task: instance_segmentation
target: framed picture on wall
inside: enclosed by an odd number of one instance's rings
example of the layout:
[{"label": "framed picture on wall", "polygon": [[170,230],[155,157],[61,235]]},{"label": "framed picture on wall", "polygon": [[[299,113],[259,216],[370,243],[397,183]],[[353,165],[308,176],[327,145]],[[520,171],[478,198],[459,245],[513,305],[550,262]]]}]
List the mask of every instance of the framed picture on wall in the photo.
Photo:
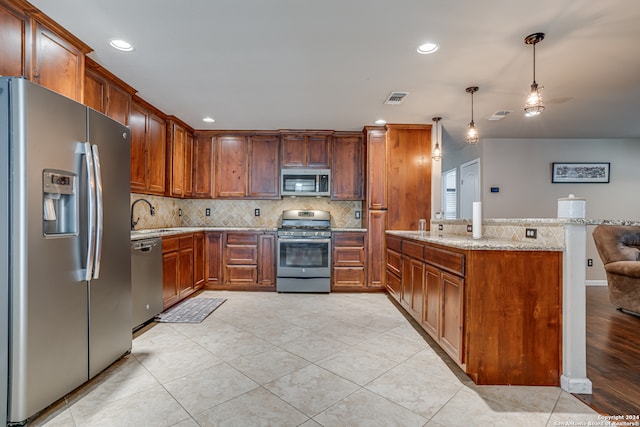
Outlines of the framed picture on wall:
[{"label": "framed picture on wall", "polygon": [[562,163],[555,161],[552,165],[552,183],[609,183],[610,169],[610,163],[606,162],[598,163],[593,162],[589,163],[566,162]]}]

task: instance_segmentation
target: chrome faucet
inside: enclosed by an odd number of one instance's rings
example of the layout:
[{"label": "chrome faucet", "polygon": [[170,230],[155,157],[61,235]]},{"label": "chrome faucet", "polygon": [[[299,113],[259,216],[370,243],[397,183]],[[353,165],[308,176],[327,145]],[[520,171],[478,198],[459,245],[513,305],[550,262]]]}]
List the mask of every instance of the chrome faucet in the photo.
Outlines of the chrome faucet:
[{"label": "chrome faucet", "polygon": [[136,225],[139,221],[140,220],[139,216],[134,222],[134,209],[135,205],[139,202],[144,202],[148,204],[150,211],[151,216],[155,216],[155,209],[153,205],[147,200],[142,198],[134,201],[131,206],[131,228],[132,232],[134,230]]}]

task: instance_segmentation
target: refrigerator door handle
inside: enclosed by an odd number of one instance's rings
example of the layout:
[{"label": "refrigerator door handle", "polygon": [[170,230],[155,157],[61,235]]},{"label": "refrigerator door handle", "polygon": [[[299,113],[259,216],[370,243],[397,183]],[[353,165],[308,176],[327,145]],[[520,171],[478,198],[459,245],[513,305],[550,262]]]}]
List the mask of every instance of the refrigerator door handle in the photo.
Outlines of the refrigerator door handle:
[{"label": "refrigerator door handle", "polygon": [[99,279],[102,252],[103,230],[104,230],[103,223],[104,214],[103,203],[103,196],[102,179],[100,159],[99,151],[97,145],[91,145],[95,174],[95,189],[96,211],[96,228],[95,251],[95,255],[93,273],[93,279]]},{"label": "refrigerator door handle", "polygon": [[95,177],[95,169],[91,146],[89,142],[82,143],[88,182],[87,181],[87,245],[86,268],[83,280],[88,281],[92,279],[95,257],[96,213],[95,190],[96,186]]}]

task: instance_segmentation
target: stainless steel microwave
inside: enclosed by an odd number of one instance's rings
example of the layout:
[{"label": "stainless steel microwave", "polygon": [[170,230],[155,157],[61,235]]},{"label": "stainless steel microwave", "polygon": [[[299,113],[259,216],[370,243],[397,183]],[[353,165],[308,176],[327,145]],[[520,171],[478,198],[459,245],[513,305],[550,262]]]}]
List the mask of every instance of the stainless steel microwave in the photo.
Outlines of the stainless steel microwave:
[{"label": "stainless steel microwave", "polygon": [[281,196],[330,196],[330,170],[326,169],[281,169]]}]

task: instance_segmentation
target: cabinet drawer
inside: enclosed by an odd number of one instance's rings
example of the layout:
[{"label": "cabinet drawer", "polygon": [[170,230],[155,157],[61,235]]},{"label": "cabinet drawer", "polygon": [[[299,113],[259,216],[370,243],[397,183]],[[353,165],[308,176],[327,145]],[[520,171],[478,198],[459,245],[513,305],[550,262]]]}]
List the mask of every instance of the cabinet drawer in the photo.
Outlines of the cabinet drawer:
[{"label": "cabinet drawer", "polygon": [[226,234],[226,243],[234,245],[257,245],[258,241],[258,233],[246,233],[234,232]]},{"label": "cabinet drawer", "polygon": [[186,249],[193,248],[193,234],[189,234],[187,235],[183,235],[179,237],[179,246],[180,250]]},{"label": "cabinet drawer", "polygon": [[334,265],[337,267],[348,267],[353,266],[360,267],[364,266],[364,261],[365,253],[363,247],[336,247],[333,252],[334,256]]},{"label": "cabinet drawer", "polygon": [[363,233],[335,233],[334,236],[334,246],[339,247],[337,246],[358,247],[364,247],[364,243],[365,241]]},{"label": "cabinet drawer", "polygon": [[402,250],[402,240],[398,238],[389,236],[386,238],[387,248],[391,249],[396,252],[400,253]]},{"label": "cabinet drawer", "polygon": [[424,251],[425,245],[421,244],[410,241],[404,241],[402,245],[402,254],[421,260],[423,260],[424,256]]},{"label": "cabinet drawer", "polygon": [[424,261],[428,263],[460,276],[464,276],[465,258],[464,254],[450,251],[434,247],[428,246],[425,249]]},{"label": "cabinet drawer", "polygon": [[350,268],[340,267],[333,270],[334,277],[333,278],[333,282],[335,287],[352,287],[356,286],[359,287],[363,286],[364,282],[365,273],[364,272],[364,267],[356,268]]},{"label": "cabinet drawer", "polygon": [[388,248],[386,253],[387,257],[386,263],[387,265],[387,269],[395,274],[401,278],[402,272],[402,258],[400,253],[395,251]]},{"label": "cabinet drawer", "polygon": [[257,279],[257,266],[244,266],[228,265],[226,268],[226,283],[231,284],[239,284],[252,285],[256,283]]},{"label": "cabinet drawer", "polygon": [[401,279],[397,276],[388,271],[386,273],[386,288],[397,301],[400,301],[400,298],[402,286]]},{"label": "cabinet drawer", "polygon": [[176,236],[172,236],[170,237],[163,237],[162,240],[162,252],[165,253],[176,251],[179,249],[179,238]]},{"label": "cabinet drawer", "polygon": [[230,245],[225,248],[226,252],[226,260],[227,264],[244,265],[257,265],[257,258],[258,258],[256,246],[232,246]]}]

